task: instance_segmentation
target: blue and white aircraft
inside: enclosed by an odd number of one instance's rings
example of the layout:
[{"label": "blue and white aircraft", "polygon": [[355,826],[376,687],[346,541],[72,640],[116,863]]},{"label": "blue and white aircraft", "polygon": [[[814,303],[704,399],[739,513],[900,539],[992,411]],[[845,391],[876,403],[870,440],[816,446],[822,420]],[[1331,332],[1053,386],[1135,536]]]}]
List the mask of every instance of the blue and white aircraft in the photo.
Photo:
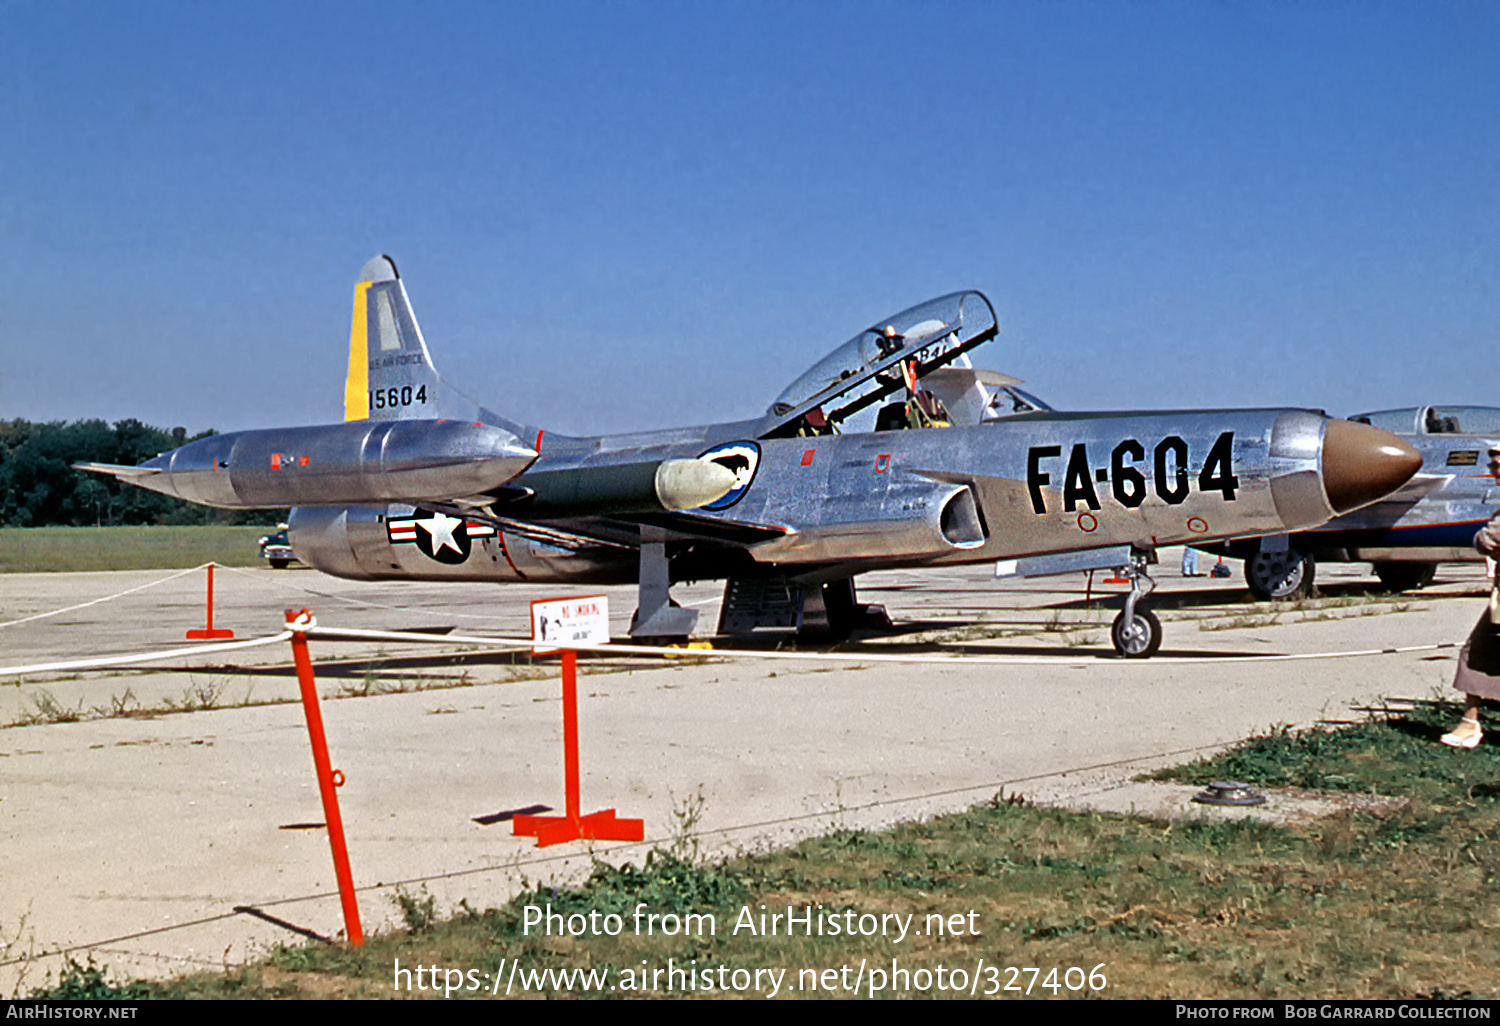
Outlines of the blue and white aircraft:
[{"label": "blue and white aircraft", "polygon": [[1500,409],[1474,406],[1424,406],[1357,414],[1349,420],[1383,429],[1404,438],[1422,456],[1422,467],[1406,484],[1383,499],[1310,530],[1255,539],[1234,539],[1201,548],[1244,560],[1247,583],[1257,599],[1293,599],[1311,594],[1317,562],[1370,562],[1381,583],[1395,592],[1419,588],[1432,581],[1438,562],[1483,560],[1471,545],[1475,532],[1494,516],[1500,497],[1488,455],[1500,445]]}]

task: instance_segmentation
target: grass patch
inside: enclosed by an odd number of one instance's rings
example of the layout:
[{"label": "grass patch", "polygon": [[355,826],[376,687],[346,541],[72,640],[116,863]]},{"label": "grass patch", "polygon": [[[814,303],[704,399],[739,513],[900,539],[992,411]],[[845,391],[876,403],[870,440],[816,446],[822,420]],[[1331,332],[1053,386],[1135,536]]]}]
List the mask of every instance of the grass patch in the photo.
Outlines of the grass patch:
[{"label": "grass patch", "polygon": [[261,565],[257,541],[271,529],[266,527],[194,526],[141,526],[133,527],[57,527],[0,529],[0,573],[27,572],[65,572],[143,569],[186,569],[213,561],[225,566],[250,567]]},{"label": "grass patch", "polygon": [[152,985],[138,982],[114,983],[110,981],[105,971],[97,966],[92,959],[83,964],[69,958],[57,980],[34,992],[30,997],[37,999],[62,1001],[141,1000],[159,996]]},{"label": "grass patch", "polygon": [[[1437,743],[1438,738],[1456,722],[1461,712],[1456,704],[1425,702],[1408,712],[1383,716],[1358,725],[1293,731],[1283,726],[1245,742],[1223,755],[1154,773],[1151,778],[1204,784],[1219,780],[1238,780],[1257,785],[1400,796],[1437,804],[1490,794],[1500,780],[1500,746],[1485,744],[1457,759],[1453,750]],[[1483,711],[1480,719],[1487,733],[1500,732],[1500,718]]]},{"label": "grass patch", "polygon": [[[1340,730],[1274,731],[1218,758],[1172,772],[1180,780],[1222,779],[1391,794],[1406,800],[1368,812],[1353,809],[1292,829],[1206,811],[1202,820],[1164,822],[1036,807],[1002,796],[966,812],[884,831],[841,830],[782,851],[722,862],[697,862],[686,839],[635,864],[598,864],[581,887],[533,886],[500,908],[479,912],[464,906],[444,920],[425,894],[396,896],[407,928],[354,950],[332,945],[285,946],[259,965],[152,986],[160,996],[305,997],[390,997],[402,979],[393,970],[420,965],[463,972],[401,985],[403,997],[461,996],[488,996],[494,981],[529,981],[528,994],[594,996],[682,996],[685,976],[670,995],[658,969],[709,971],[688,994],[715,996],[722,982],[764,996],[777,979],[782,996],[848,997],[863,966],[859,996],[869,996],[884,972],[882,995],[989,996],[1262,999],[1500,997],[1500,895],[1500,745],[1455,752],[1432,742],[1454,710],[1428,707]],[[866,924],[875,932],[764,933],[762,917],[788,910],[825,924]],[[555,916],[618,916],[619,936],[540,929],[537,919],[548,907]],[[689,831],[701,812],[701,796],[680,801],[678,817]],[[874,928],[892,916],[908,924],[904,940]],[[657,915],[657,930],[636,932],[636,909]],[[913,974],[897,985],[895,969]]]},{"label": "grass patch", "polygon": [[1207,615],[1199,618],[1198,629],[1206,632],[1261,628],[1278,624],[1308,623],[1418,611],[1423,611],[1426,607],[1407,600],[1400,600],[1384,594],[1371,595],[1351,595],[1273,602],[1261,607],[1257,611],[1232,615]]}]

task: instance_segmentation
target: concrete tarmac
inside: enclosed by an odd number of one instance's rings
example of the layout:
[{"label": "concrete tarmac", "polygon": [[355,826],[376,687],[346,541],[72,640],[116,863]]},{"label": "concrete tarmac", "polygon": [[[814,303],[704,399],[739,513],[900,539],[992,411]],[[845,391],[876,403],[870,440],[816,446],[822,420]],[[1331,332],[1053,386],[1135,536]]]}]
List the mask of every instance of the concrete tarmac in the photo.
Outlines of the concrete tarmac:
[{"label": "concrete tarmac", "polygon": [[[1084,600],[1125,590],[1082,575],[997,585],[988,567],[874,574],[860,580],[861,600],[886,604],[901,633],[852,644],[843,663],[771,662],[759,659],[586,659],[580,686],[583,812],[607,808],[646,820],[646,845],[570,844],[549,850],[475,818],[535,804],[563,806],[558,670],[449,646],[314,644],[332,761],[348,777],[339,794],[366,932],[399,923],[395,894],[432,894],[441,912],[500,904],[525,881],[576,880],[594,857],[638,861],[653,843],[668,844],[691,818],[704,853],[757,849],[838,827],[874,827],[962,808],[1001,792],[1086,804],[1146,769],[1185,760],[1273,726],[1352,718],[1388,697],[1427,699],[1449,688],[1455,649],[1261,663],[1236,656],[1349,652],[1461,641],[1481,610],[1482,567],[1446,566],[1430,590],[1389,599],[1370,594],[1362,567],[1319,567],[1325,599],[1276,613],[1247,603],[1241,582],[1180,578],[1166,553],[1155,604],[1167,627],[1161,659],[1125,662],[1109,655],[1109,610]],[[309,934],[336,938],[343,928],[322,813],[287,644],[141,668],[0,679],[0,855],[0,994],[26,992],[60,969],[65,952],[144,978],[238,963]],[[432,627],[521,636],[530,598],[607,591],[617,638],[625,634],[634,590],[344,583],[307,571],[219,571],[215,622],[247,638],[275,633],[287,606],[312,606],[323,625],[375,628]],[[107,573],[0,577],[0,624],[89,602],[67,612],[0,628],[0,665],[174,647],[203,620],[203,574]],[[1044,657],[1042,664],[886,664],[871,654],[955,654]],[[713,627],[719,585],[675,589]]]}]

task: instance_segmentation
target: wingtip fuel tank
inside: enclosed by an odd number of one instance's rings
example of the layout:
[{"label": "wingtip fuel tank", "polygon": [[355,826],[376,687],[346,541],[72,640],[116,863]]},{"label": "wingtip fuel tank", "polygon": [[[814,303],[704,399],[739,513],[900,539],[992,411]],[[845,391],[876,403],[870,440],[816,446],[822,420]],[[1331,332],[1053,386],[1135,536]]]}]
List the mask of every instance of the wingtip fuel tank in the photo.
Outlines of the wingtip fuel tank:
[{"label": "wingtip fuel tank", "polygon": [[399,421],[361,421],[311,427],[241,431],[203,438],[131,469],[82,464],[81,469],[109,473],[138,486],[198,503],[227,508],[265,508],[447,500],[485,495],[517,477],[536,459],[536,452],[505,429],[489,424],[440,420],[403,420]]},{"label": "wingtip fuel tank", "polygon": [[654,478],[655,492],[664,510],[687,510],[700,508],[721,499],[736,486],[738,478],[735,472],[715,463],[702,460],[673,459],[664,461],[659,465]]},{"label": "wingtip fuel tank", "polygon": [[671,458],[667,459],[579,466],[563,470],[551,470],[540,464],[515,483],[515,494],[501,499],[494,508],[499,515],[525,519],[539,517],[553,519],[597,515],[637,515],[697,509],[719,500],[736,487],[738,480],[735,472],[715,463],[693,459]]}]

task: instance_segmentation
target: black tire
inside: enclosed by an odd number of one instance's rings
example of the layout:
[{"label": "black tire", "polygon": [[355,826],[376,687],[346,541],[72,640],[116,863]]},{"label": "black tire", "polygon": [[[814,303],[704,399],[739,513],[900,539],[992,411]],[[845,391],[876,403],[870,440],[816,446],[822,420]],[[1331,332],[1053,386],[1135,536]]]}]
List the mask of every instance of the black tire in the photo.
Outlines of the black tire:
[{"label": "black tire", "polygon": [[1392,592],[1401,592],[1421,589],[1430,584],[1435,576],[1436,564],[1429,562],[1379,562],[1373,564],[1373,570],[1385,589]]},{"label": "black tire", "polygon": [[1282,552],[1259,552],[1245,560],[1245,573],[1247,584],[1254,597],[1260,601],[1301,599],[1309,597],[1312,593],[1315,575],[1315,562],[1312,556],[1289,549]]},{"label": "black tire", "polygon": [[1133,629],[1127,629],[1124,610],[1117,616],[1111,627],[1111,640],[1117,654],[1125,658],[1149,658],[1159,650],[1163,633],[1160,621],[1149,609],[1137,606],[1134,613]]},{"label": "black tire", "polygon": [[268,561],[271,568],[275,570],[283,570],[288,568],[291,561],[286,559],[270,559]]}]

